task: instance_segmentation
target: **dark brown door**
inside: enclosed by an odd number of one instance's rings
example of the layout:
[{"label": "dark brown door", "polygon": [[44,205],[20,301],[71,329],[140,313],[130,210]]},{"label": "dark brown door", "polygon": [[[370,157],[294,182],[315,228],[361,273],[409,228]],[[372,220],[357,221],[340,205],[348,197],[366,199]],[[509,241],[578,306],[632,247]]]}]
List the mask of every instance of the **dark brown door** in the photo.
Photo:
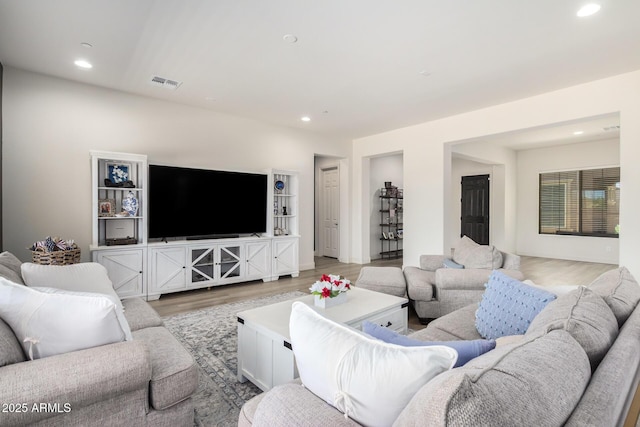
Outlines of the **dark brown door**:
[{"label": "dark brown door", "polygon": [[463,176],[461,184],[462,188],[461,195],[461,237],[465,235],[479,244],[489,245],[489,175],[477,175],[475,176]]}]

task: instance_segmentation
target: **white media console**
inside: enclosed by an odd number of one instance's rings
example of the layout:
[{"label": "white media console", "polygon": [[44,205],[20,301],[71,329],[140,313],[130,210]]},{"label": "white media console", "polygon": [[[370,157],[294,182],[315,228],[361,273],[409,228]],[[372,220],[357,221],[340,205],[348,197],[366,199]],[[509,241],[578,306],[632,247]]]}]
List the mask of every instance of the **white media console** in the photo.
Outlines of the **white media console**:
[{"label": "white media console", "polygon": [[142,247],[113,246],[92,251],[94,260],[105,266],[119,296],[123,298],[139,296],[151,300],[157,299],[163,294],[257,280],[268,281],[275,280],[284,275],[299,276],[298,257],[298,236],[275,236],[273,237],[249,237],[150,243]]},{"label": "white media console", "polygon": [[[142,297],[151,300],[157,299],[163,294],[257,280],[271,281],[285,275],[299,276],[299,242],[297,212],[298,177],[295,172],[269,170],[268,199],[274,205],[267,210],[267,233],[258,236],[195,240],[177,240],[165,242],[150,242],[147,237],[147,210],[148,164],[146,155],[91,151],[93,208],[92,221],[92,243],[90,247],[92,260],[105,266],[116,291],[121,298]],[[126,172],[126,178],[134,187],[119,187],[108,181],[114,169]],[[135,197],[140,208],[132,215],[121,215],[128,197]],[[127,244],[121,244],[115,237],[124,238]],[[113,235],[114,230],[122,230],[123,235]]]}]

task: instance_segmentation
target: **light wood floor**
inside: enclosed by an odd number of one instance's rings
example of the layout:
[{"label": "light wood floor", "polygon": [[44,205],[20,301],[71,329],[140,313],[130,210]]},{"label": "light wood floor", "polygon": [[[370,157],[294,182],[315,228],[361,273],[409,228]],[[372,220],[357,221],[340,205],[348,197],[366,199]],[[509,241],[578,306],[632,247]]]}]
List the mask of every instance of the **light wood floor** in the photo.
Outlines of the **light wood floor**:
[{"label": "light wood floor", "polygon": [[[402,266],[402,260],[377,260],[365,265],[340,263],[333,258],[317,257],[315,261],[315,269],[301,271],[298,278],[283,277],[276,281],[264,283],[259,281],[210,288],[164,295],[159,300],[149,302],[161,316],[167,316],[217,305],[292,291],[308,292],[308,287],[324,273],[337,274],[345,277],[355,283],[362,266]],[[564,284],[585,285],[604,272],[618,267],[615,265],[562,260],[533,257],[521,257],[521,268],[526,278],[539,285],[553,285]],[[423,328],[412,309],[409,309],[409,328],[416,330]]]}]

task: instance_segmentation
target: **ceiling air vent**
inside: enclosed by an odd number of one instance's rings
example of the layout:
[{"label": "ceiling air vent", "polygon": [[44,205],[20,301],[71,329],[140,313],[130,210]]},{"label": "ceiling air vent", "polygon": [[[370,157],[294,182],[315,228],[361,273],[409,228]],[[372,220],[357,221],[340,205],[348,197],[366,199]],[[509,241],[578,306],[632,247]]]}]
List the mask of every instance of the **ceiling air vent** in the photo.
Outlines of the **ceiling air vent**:
[{"label": "ceiling air vent", "polygon": [[610,125],[612,126],[607,126],[602,129],[605,131],[605,132],[618,130],[620,129],[620,125]]},{"label": "ceiling air vent", "polygon": [[155,86],[163,87],[168,89],[175,90],[183,83],[181,82],[157,76],[152,76],[150,81],[149,83]]}]

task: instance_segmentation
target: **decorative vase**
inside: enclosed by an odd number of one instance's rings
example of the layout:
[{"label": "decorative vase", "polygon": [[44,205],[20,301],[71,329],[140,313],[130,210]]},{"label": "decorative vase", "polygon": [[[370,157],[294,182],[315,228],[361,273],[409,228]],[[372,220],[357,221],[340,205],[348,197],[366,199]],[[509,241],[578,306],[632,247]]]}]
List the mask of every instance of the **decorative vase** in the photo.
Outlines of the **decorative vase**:
[{"label": "decorative vase", "polygon": [[130,191],[127,196],[127,197],[122,200],[122,207],[125,212],[130,216],[136,216],[138,209],[138,201],[134,194]]},{"label": "decorative vase", "polygon": [[347,301],[347,292],[341,292],[336,296],[332,298],[323,298],[319,295],[314,295],[314,302],[315,306],[323,308],[328,308],[339,305]]}]

